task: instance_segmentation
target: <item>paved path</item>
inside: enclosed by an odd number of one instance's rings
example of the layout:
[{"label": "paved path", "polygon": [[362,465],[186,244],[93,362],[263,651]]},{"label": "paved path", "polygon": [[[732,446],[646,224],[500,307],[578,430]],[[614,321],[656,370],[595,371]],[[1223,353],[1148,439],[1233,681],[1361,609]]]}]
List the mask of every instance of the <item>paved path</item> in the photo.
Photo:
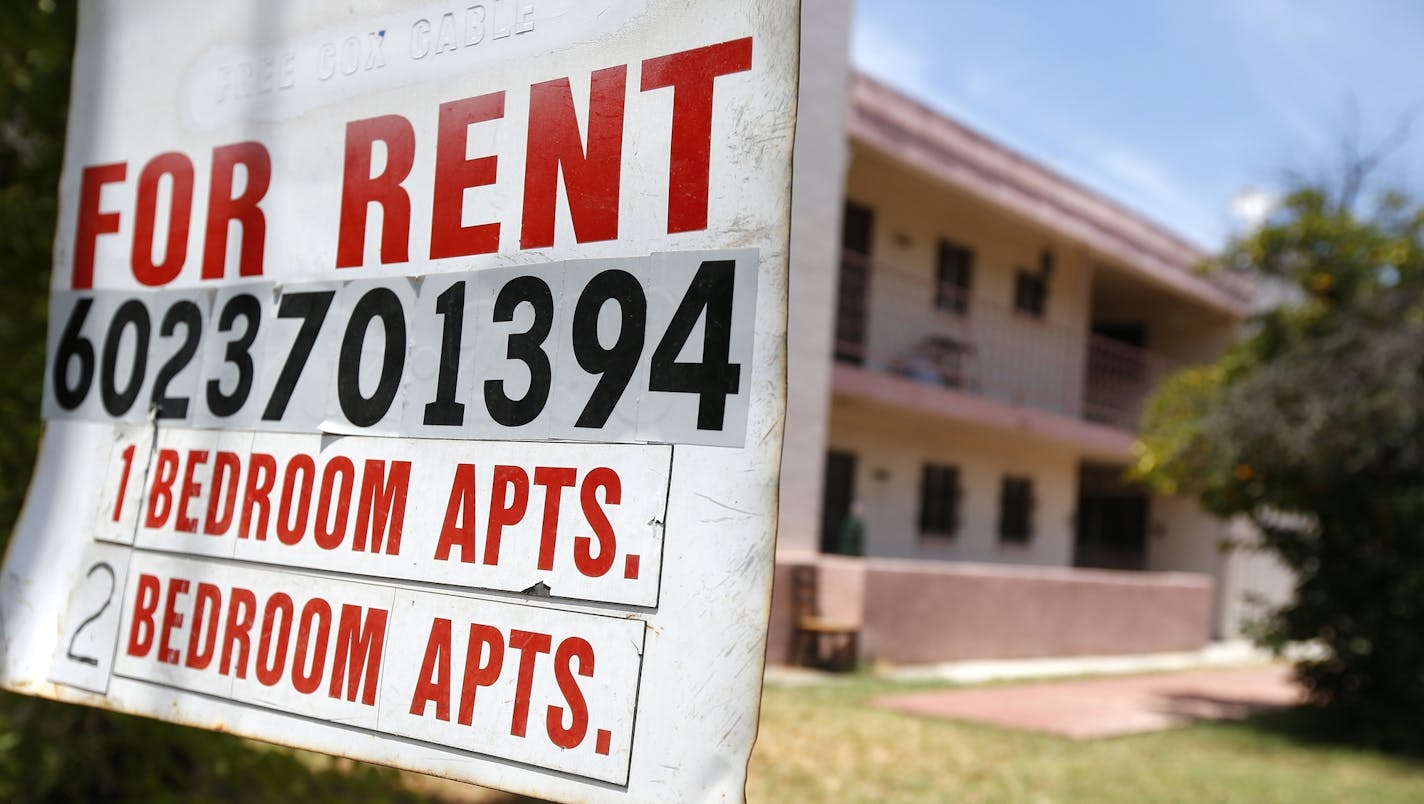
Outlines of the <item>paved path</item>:
[{"label": "paved path", "polygon": [[1275,665],[1242,669],[1183,672],[1141,676],[1006,685],[883,696],[872,701],[874,705],[920,715],[942,717],[1056,734],[1076,739],[1084,739],[1152,731],[1205,719],[1238,719],[1268,709],[1289,706],[1302,701],[1302,691],[1291,679],[1291,669],[1285,666]]}]

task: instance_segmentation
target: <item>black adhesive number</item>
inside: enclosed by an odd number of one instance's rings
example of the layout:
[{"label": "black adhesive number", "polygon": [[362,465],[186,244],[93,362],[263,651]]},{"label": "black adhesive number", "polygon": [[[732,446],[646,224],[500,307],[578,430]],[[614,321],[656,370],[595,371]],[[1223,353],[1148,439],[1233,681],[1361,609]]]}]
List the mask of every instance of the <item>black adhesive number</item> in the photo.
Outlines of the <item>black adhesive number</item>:
[{"label": "black adhesive number", "polygon": [[188,397],[170,397],[167,393],[169,384],[191,362],[199,347],[202,325],[201,309],[193,302],[184,300],[176,303],[166,312],[160,326],[160,336],[171,337],[180,323],[184,328],[184,338],[178,349],[158,371],[151,399],[157,409],[157,418],[186,418],[189,405]]},{"label": "black adhesive number", "polygon": [[86,628],[100,618],[110,605],[116,586],[116,575],[112,567],[106,562],[99,562],[92,565],[86,574],[86,578],[92,578],[96,572],[103,572],[109,576],[109,589],[100,608],[81,622],[74,632],[65,655],[71,660],[85,665],[97,667],[99,663],[98,657],[79,654],[74,650],[79,637]]},{"label": "black adhesive number", "polygon": [[505,380],[487,380],[484,385],[485,402],[492,419],[501,425],[511,427],[528,424],[540,414],[547,402],[551,386],[551,364],[543,346],[552,328],[554,307],[550,287],[542,280],[533,276],[522,276],[509,281],[499,292],[493,309],[493,322],[512,322],[515,310],[522,304],[529,304],[534,312],[534,319],[529,329],[522,333],[513,333],[509,336],[506,357],[524,363],[530,375],[529,386],[524,396],[517,400],[512,399],[505,393]]},{"label": "black adhesive number", "polygon": [[[151,323],[147,309],[142,302],[136,299],[130,299],[121,304],[116,311],[106,334],[100,369],[100,390],[104,408],[110,415],[120,416],[128,412],[138,397],[146,370],[151,333]],[[135,337],[133,360],[124,388],[118,386],[118,357],[125,332],[131,328]]]},{"label": "black adhesive number", "polygon": [[[340,349],[337,376],[337,392],[342,411],[351,423],[361,427],[369,427],[379,422],[389,410],[396,396],[403,372],[407,343],[405,317],[399,298],[394,292],[386,288],[377,287],[365,293],[353,308]],[[384,346],[380,374],[375,391],[368,397],[362,395],[359,380],[364,341],[369,326],[378,317],[384,327]]]},{"label": "black adhesive number", "polygon": [[301,318],[302,322],[262,416],[266,421],[280,421],[284,413],[313,349],[335,294],[334,291],[283,294],[278,307],[277,318]]},{"label": "black adhesive number", "polygon": [[[702,263],[651,358],[649,390],[659,392],[693,393],[699,396],[697,426],[699,430],[722,430],[724,425],[727,396],[739,392],[741,365],[729,363],[735,263],[729,260],[711,260]],[[705,311],[701,363],[678,362],[678,357]]]},{"label": "black adhesive number", "polygon": [[458,382],[459,362],[462,338],[466,283],[461,281],[453,284],[437,297],[435,307],[443,322],[435,401],[425,404],[423,421],[425,425],[463,425],[465,405],[455,400]]},{"label": "black adhesive number", "polygon": [[[52,371],[52,387],[56,403],[64,410],[74,410],[82,404],[91,387],[95,371],[95,354],[92,342],[80,334],[93,304],[93,298],[81,298],[76,303],[57,344]],[[68,382],[71,363],[78,360],[78,373],[73,386]]]},{"label": "black adhesive number", "polygon": [[[573,319],[572,338],[575,357],[580,367],[587,373],[601,375],[575,426],[581,428],[601,428],[606,424],[636,370],[644,348],[647,307],[646,297],[638,280],[626,271],[614,269],[597,274],[585,288],[577,303]],[[619,312],[619,327],[616,339],[611,347],[604,347],[599,337],[599,318],[606,304],[611,301],[617,303]]]},{"label": "black adhesive number", "polygon": [[223,393],[221,381],[215,379],[209,381],[206,387],[207,405],[214,416],[227,417],[239,412],[252,391],[255,369],[250,350],[257,337],[261,321],[261,305],[258,299],[249,293],[232,296],[224,306],[218,317],[218,332],[231,332],[240,316],[245,321],[242,335],[225,346],[225,362],[234,365],[238,372],[237,382],[231,393]]}]

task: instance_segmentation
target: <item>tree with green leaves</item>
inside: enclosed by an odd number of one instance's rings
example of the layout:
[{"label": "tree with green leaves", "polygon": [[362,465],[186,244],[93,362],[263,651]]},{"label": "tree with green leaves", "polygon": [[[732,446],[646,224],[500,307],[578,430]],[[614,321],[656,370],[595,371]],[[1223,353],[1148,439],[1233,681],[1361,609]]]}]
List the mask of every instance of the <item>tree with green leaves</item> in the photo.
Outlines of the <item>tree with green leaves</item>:
[{"label": "tree with green leaves", "polygon": [[24,497],[40,431],[39,408],[43,372],[47,293],[69,85],[75,14],[72,3],[37,2],[28,4],[14,3],[0,20],[0,275],[5,289],[0,295],[0,353],[5,354],[5,370],[0,373],[0,418],[5,424],[0,443],[0,534],[8,535]]},{"label": "tree with green leaves", "polygon": [[1263,548],[1275,554],[1295,575],[1295,598],[1260,622],[1260,637],[1273,648],[1303,642],[1319,645],[1320,652],[1297,666],[1321,724],[1334,736],[1401,751],[1424,749],[1424,744],[1424,583],[1424,209],[1397,192],[1364,201],[1358,197],[1371,160],[1354,160],[1338,190],[1304,183],[1287,196],[1262,227],[1230,244],[1220,263],[1256,273],[1266,291],[1285,300],[1256,319],[1248,336],[1213,365],[1184,370],[1169,379],[1150,403],[1136,451],[1135,473],[1164,493],[1198,493],[1205,507],[1223,517],[1246,517],[1259,531]]}]

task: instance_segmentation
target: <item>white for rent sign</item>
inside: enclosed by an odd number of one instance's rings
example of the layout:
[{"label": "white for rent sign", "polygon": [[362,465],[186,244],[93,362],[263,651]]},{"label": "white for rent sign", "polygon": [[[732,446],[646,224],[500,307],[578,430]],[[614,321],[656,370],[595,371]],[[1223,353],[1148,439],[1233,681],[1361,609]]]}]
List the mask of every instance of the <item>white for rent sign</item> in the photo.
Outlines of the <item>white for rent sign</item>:
[{"label": "white for rent sign", "polygon": [[740,798],[756,726],[768,612],[785,382],[787,254],[799,15],[797,3],[748,0],[492,0],[426,4],[368,0],[268,3],[105,0],[82,7],[53,275],[41,459],[0,580],[0,681],[13,690],[187,723],[551,798],[614,802]]}]

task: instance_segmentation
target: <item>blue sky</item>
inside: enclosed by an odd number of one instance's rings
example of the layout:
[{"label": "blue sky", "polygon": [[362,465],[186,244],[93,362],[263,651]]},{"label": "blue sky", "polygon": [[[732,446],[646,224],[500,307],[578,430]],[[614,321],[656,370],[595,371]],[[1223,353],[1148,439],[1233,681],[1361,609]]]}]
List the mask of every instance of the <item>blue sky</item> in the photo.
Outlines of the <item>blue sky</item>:
[{"label": "blue sky", "polygon": [[1424,3],[1407,0],[1081,0],[856,0],[852,57],[858,67],[1017,150],[1163,224],[1202,247],[1213,249],[1244,225],[1232,202],[1281,187],[1288,170],[1320,175],[1339,162],[1340,142],[1352,131],[1365,145],[1381,142],[1403,121],[1413,119],[1412,134],[1388,161],[1379,176],[1420,193],[1424,180]]}]

